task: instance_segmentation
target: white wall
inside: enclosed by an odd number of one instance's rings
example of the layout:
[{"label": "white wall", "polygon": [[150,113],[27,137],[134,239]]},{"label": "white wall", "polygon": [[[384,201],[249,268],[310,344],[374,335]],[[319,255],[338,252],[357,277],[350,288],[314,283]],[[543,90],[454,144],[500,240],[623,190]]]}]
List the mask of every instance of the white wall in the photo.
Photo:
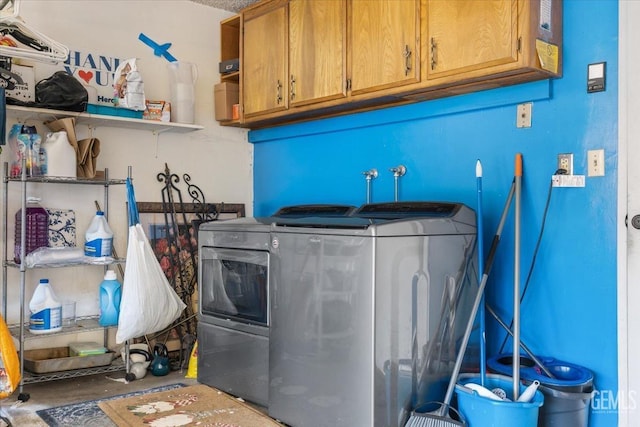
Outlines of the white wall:
[{"label": "white wall", "polygon": [[[213,85],[218,82],[219,40],[219,22],[232,13],[186,1],[126,1],[72,0],[68,1],[22,0],[19,14],[29,26],[74,50],[124,59],[136,57],[144,80],[146,99],[169,99],[169,85],[166,59],[154,56],[152,50],[137,39],[140,32],[159,42],[172,42],[171,52],[178,60],[196,63],[200,74],[196,86],[196,123],[204,126],[203,130],[182,134],[168,132],[157,135],[150,131],[100,127],[91,130],[86,126],[77,126],[79,139],[91,134],[101,140],[101,151],[98,161],[98,169],[108,167],[112,178],[126,178],[127,166],[132,166],[137,201],[161,202],[161,185],[155,177],[167,163],[172,172],[190,174],[194,184],[200,186],[209,202],[245,203],[248,215],[252,214],[252,166],[253,150],[244,130],[219,126],[213,117]],[[26,304],[40,278],[48,276],[60,297],[78,300],[78,315],[98,314],[98,288],[103,269],[94,267],[75,267],[68,269],[38,269],[27,272]],[[32,192],[41,197],[44,206],[75,209],[77,218],[78,244],[83,244],[84,233],[94,214],[94,200],[103,201],[101,187],[63,186],[57,185],[44,186],[32,185]],[[126,254],[126,218],[124,186],[111,187],[110,208],[110,223],[117,235],[115,245],[120,254]],[[17,323],[19,319],[19,274],[10,268],[7,323]],[[11,258],[13,241],[13,215],[19,207],[19,184],[10,184],[9,220],[7,236]],[[36,68],[36,81],[49,76],[63,64],[55,66],[31,62]],[[37,125],[43,138],[47,130],[37,119],[26,123]],[[11,153],[7,145],[0,158],[4,162],[9,161]],[[29,347],[44,347],[49,344],[38,342]],[[7,130],[16,121],[8,119]]]}]

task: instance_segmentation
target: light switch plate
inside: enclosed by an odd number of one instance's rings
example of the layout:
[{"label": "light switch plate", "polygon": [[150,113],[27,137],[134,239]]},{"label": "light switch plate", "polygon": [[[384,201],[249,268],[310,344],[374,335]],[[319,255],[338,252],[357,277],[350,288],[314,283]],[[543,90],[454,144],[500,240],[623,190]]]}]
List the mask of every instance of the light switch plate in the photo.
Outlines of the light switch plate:
[{"label": "light switch plate", "polygon": [[517,117],[516,124],[517,128],[530,128],[532,120],[532,103],[522,103],[517,106]]},{"label": "light switch plate", "polygon": [[589,150],[587,158],[588,166],[588,176],[590,177],[605,176],[605,154],[604,149],[600,149],[596,150]]}]

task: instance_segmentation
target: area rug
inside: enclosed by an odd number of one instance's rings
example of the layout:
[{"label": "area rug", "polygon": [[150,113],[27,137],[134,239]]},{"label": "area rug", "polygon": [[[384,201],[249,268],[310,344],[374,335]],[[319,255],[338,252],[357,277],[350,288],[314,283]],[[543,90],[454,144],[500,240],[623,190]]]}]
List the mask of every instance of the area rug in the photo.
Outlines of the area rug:
[{"label": "area rug", "polygon": [[93,400],[35,411],[50,427],[67,427],[72,426],[95,427],[113,427],[115,425],[107,415],[99,408],[98,403],[133,396],[143,395],[149,393],[160,392],[174,389],[186,386],[181,383],[152,388],[145,390],[118,395],[101,399]]},{"label": "area rug", "polygon": [[195,385],[178,389],[100,402],[99,406],[118,426],[137,427],[170,427],[187,426],[210,427],[282,427],[282,425],[257,410],[237,399],[209,386],[203,385]]}]

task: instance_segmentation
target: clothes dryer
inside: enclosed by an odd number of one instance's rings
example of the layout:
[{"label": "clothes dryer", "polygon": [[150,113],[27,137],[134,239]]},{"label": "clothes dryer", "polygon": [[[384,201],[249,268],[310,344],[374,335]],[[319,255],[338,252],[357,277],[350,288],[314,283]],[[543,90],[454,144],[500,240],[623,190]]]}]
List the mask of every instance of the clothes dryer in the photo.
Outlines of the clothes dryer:
[{"label": "clothes dryer", "polygon": [[281,208],[273,216],[208,222],[201,225],[198,233],[199,263],[198,381],[265,407],[268,402],[269,306],[269,275],[270,261],[269,248],[271,223],[277,218],[301,218],[308,215],[331,217],[348,215],[356,209],[352,206],[327,204],[323,205],[298,205]]}]

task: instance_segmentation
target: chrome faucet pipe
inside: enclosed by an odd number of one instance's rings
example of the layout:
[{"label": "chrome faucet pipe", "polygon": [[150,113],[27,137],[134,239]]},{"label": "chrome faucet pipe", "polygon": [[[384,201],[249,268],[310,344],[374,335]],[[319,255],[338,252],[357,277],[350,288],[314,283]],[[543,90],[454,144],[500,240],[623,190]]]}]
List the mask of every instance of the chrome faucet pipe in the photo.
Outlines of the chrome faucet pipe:
[{"label": "chrome faucet pipe", "polygon": [[367,171],[364,171],[363,174],[365,175],[366,183],[366,202],[368,205],[371,201],[371,180],[377,178],[378,174],[378,170],[374,168]]},{"label": "chrome faucet pipe", "polygon": [[406,172],[406,167],[403,165],[399,165],[399,166],[391,168],[390,169],[391,172],[393,172],[394,178],[394,200],[396,203],[399,199],[399,177],[404,176]]}]

